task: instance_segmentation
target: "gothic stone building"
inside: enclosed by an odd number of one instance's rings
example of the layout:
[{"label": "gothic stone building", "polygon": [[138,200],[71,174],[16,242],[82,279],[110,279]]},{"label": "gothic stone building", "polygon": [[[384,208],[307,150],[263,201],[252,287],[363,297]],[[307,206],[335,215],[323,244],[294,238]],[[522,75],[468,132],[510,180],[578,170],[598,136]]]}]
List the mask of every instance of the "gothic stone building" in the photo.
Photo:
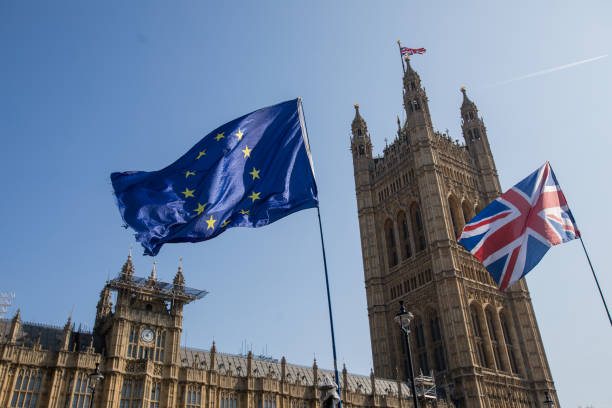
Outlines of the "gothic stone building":
[{"label": "gothic stone building", "polygon": [[456,240],[466,222],[501,193],[500,185],[485,126],[476,106],[468,97],[464,87],[461,114],[464,145],[433,129],[426,93],[408,59],[403,80],[403,93],[406,121],[402,126],[398,118],[398,133],[393,143],[385,148],[382,156],[373,157],[370,135],[357,105],[352,127],[351,147],[352,151],[374,369],[376,376],[389,377],[398,369],[407,372],[407,349],[398,326],[393,320],[401,300],[415,316],[411,328],[410,344],[416,371],[433,375],[447,391],[458,407],[542,407],[546,392],[558,402],[527,286],[523,278],[504,293],[499,291],[486,270],[472,255],[459,246]]},{"label": "gothic stone building", "polygon": [[[135,276],[130,254],[119,275],[104,286],[97,306],[95,324],[92,332],[75,330],[69,318],[64,328],[22,322],[19,310],[12,320],[0,320],[0,407],[39,408],[89,408],[91,403],[98,408],[320,408],[318,386],[325,376],[334,378],[332,372],[318,369],[316,360],[311,368],[288,364],[284,357],[279,361],[269,358],[218,353],[214,343],[209,351],[180,347],[184,305],[202,297],[206,292],[186,287],[181,266],[171,284],[157,280],[155,268],[147,279]],[[412,398],[408,385],[397,378],[386,379],[348,374],[345,367],[340,376],[343,406],[347,408],[412,408]],[[417,394],[424,406],[447,406],[446,401],[438,397],[432,377],[422,376],[417,381]],[[104,377],[98,384],[91,400],[93,380],[89,377],[95,369],[97,363]]]}]

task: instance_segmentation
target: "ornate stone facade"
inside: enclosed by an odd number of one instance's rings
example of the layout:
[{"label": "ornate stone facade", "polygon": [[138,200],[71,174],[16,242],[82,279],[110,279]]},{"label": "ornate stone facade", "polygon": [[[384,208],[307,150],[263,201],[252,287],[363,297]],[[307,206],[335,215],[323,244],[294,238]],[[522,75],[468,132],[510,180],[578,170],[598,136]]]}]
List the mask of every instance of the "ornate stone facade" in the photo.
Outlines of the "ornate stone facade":
[{"label": "ornate stone facade", "polygon": [[[315,361],[312,368],[288,364],[283,356],[281,360],[243,355],[218,353],[214,343],[209,351],[180,347],[184,305],[203,296],[205,292],[186,287],[181,266],[172,283],[158,282],[154,268],[149,278],[136,277],[130,255],[118,277],[106,283],[100,295],[93,332],[76,331],[69,318],[64,328],[22,322],[19,311],[12,320],[0,320],[0,407],[41,408],[89,408],[91,401],[90,376],[98,363],[104,378],[95,389],[94,407],[110,408],[320,408],[318,386],[325,375],[333,378],[332,371],[319,369]],[[340,376],[343,408],[373,407],[412,408],[410,389],[403,381],[348,374],[345,367]],[[419,396],[425,406],[447,406],[446,401],[438,397],[432,377],[422,376],[417,382]]]},{"label": "ornate stone facade", "polygon": [[398,121],[397,136],[380,157],[373,157],[371,140],[357,104],[352,127],[351,142],[374,368],[376,375],[389,378],[397,368],[407,373],[407,349],[398,326],[393,320],[402,299],[408,310],[415,314],[411,335],[411,349],[416,370],[432,375],[445,389],[458,407],[542,407],[546,391],[559,404],[525,280],[521,280],[505,293],[500,292],[483,266],[455,241],[466,221],[501,193],[497,172],[490,148],[486,129],[475,104],[469,99],[464,88],[461,112],[464,145],[433,129],[427,97],[418,75],[407,62],[403,83],[404,105],[407,117],[403,125]]}]

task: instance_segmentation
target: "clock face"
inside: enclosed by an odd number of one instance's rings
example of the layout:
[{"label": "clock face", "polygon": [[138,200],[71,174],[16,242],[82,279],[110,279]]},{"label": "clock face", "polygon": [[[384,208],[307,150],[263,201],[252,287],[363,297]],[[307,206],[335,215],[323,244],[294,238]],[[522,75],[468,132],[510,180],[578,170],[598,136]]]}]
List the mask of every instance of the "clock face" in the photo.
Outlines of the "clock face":
[{"label": "clock face", "polygon": [[141,331],[141,340],[146,343],[151,343],[154,339],[155,336],[153,331],[151,329],[147,328],[146,328]]}]

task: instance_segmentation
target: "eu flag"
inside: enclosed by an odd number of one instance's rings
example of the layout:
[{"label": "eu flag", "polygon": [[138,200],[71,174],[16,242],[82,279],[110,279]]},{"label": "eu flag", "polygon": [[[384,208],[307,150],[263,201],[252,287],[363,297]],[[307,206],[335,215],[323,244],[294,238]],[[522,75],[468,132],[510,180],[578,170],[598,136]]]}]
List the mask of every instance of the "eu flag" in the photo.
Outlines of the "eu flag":
[{"label": "eu flag", "polygon": [[204,241],[215,237],[232,227],[258,227],[266,225],[297,211],[318,206],[317,190],[300,101],[296,99],[258,110],[220,126],[201,140],[178,160],[162,170],[150,172],[139,171],[111,173],[111,179],[121,215],[126,224],[136,231],[136,239],[145,247],[145,254],[155,256],[165,243]]}]

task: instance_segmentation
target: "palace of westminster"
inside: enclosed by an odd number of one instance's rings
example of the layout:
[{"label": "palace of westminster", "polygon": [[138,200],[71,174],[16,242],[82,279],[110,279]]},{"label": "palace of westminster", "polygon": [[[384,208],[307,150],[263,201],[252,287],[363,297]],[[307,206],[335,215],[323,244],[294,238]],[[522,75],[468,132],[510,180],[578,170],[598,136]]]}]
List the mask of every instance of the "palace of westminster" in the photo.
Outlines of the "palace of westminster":
[{"label": "palace of westminster", "polygon": [[[406,119],[403,125],[398,121],[397,137],[378,158],[373,156],[370,135],[357,104],[352,126],[351,143],[374,371],[369,376],[351,375],[344,368],[340,375],[342,406],[349,408],[412,408],[413,398],[408,381],[409,353],[403,332],[393,320],[401,300],[414,315],[410,328],[410,347],[415,367],[417,396],[420,407],[544,407],[545,394],[559,407],[556,393],[525,280],[521,280],[505,292],[500,292],[482,265],[455,242],[466,221],[502,192],[484,123],[464,87],[461,109],[464,145],[433,129],[426,94],[418,76],[407,59],[402,81]],[[117,277],[107,282],[101,291],[92,332],[77,331],[69,319],[63,328],[21,321],[19,310],[12,319],[0,320],[0,408],[82,408],[91,406],[109,408],[321,408],[319,385],[325,376],[334,378],[331,370],[294,365],[274,359],[217,352],[214,341],[209,351],[181,347],[183,307],[207,293],[186,286],[181,266],[172,283],[159,282],[154,270],[148,278],[136,277],[130,254]],[[92,375],[98,366],[103,378],[97,382]]]}]

